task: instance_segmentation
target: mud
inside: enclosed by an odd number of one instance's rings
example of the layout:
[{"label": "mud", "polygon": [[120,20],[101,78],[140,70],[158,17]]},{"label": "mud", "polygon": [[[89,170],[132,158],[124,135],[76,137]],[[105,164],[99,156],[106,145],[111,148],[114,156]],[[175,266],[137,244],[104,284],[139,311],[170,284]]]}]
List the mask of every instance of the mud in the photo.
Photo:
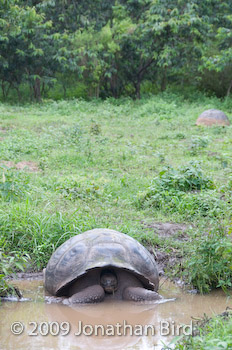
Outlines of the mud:
[{"label": "mud", "polygon": [[[183,324],[191,324],[192,317],[201,319],[205,313],[209,315],[221,313],[228,307],[232,307],[232,301],[227,299],[222,291],[213,292],[205,296],[187,294],[171,283],[161,279],[161,286],[160,293],[166,298],[175,298],[175,301],[158,304],[144,304],[119,301],[112,301],[91,305],[76,305],[48,304],[44,302],[47,293],[43,290],[43,280],[27,280],[15,281],[15,283],[23,293],[26,300],[31,299],[31,301],[17,302],[2,302],[0,309],[0,350],[32,350],[43,349],[50,350],[54,349],[79,350],[99,349],[142,350],[160,350],[178,334],[177,328]],[[118,324],[132,326],[132,335],[129,330],[124,334],[109,335],[100,333],[87,335],[82,332],[85,325],[90,325],[86,330],[88,334],[93,326],[101,325],[105,330],[108,325],[116,326]],[[144,327],[150,324],[156,332],[152,333],[134,334],[136,324]],[[24,326],[21,334],[14,334],[13,326],[17,322]],[[168,334],[162,332],[162,321],[170,325]],[[61,328],[65,329],[69,326],[69,331],[65,336]],[[21,326],[16,324],[15,332],[19,331]],[[58,326],[59,333],[55,334]],[[46,332],[47,326],[50,331]],[[50,328],[52,323],[54,328]]]},{"label": "mud", "polygon": [[43,278],[43,271],[39,272],[32,272],[24,273],[26,272],[21,273],[17,273],[13,276],[11,276],[11,279],[18,280],[26,280],[30,281],[37,280],[42,280]]},{"label": "mud", "polygon": [[[188,241],[189,237],[185,232],[192,227],[184,223],[162,222],[147,223],[143,221],[142,224],[153,231],[155,235],[164,238],[171,238],[178,241],[184,242]],[[160,247],[157,245],[155,246],[145,246],[148,250],[154,257],[157,263],[158,267],[159,275],[164,276],[165,274],[165,270],[171,270],[177,266],[181,265],[183,257],[177,249],[170,247],[169,252],[162,251]],[[179,279],[174,277],[172,281],[183,287],[185,283]]]}]

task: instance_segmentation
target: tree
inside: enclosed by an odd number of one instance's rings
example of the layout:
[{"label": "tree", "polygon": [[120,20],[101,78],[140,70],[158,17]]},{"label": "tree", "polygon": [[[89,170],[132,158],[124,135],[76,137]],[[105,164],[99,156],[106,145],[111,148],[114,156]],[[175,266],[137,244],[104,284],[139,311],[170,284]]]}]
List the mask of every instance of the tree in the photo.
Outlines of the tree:
[{"label": "tree", "polygon": [[[141,84],[148,75],[148,70],[151,74],[151,69],[155,62],[154,52],[155,44],[144,24],[144,11],[142,11],[142,4],[145,6],[149,1],[139,0],[140,11],[137,11],[137,17],[134,12],[132,17],[131,14],[131,9],[130,5],[135,3],[134,1],[126,4],[128,6],[124,6],[118,3],[114,8],[114,16],[112,24],[112,28],[113,38],[120,49],[114,59],[114,65],[116,73],[119,78],[118,83],[125,87],[130,83],[133,87],[133,94],[136,98],[140,98],[140,92]],[[128,9],[129,6],[130,12]]]},{"label": "tree", "polygon": [[178,0],[112,0],[108,1],[74,0],[0,0],[0,80],[4,99],[10,90],[15,88],[20,99],[22,86],[29,83],[31,94],[36,101],[40,101],[44,92],[58,82],[62,85],[65,97],[68,84],[78,85],[81,81],[89,90],[89,95],[105,97],[110,96],[118,97],[125,93],[140,99],[142,84],[147,80],[160,86],[160,90],[165,90],[168,83],[189,84],[201,84],[205,87],[204,75],[212,71],[217,74],[215,83],[222,81],[228,96],[232,88],[231,67],[232,21],[231,17],[232,3],[218,0],[208,0],[204,2],[197,0],[190,1]]},{"label": "tree", "polygon": [[0,1],[0,74],[1,86],[4,98],[6,98],[8,94],[10,88],[16,87],[21,83],[22,79],[22,72],[20,69],[20,63],[15,60],[15,46],[17,46],[17,37],[20,32],[20,23],[19,19],[20,15],[20,9],[17,5],[15,1]]},{"label": "tree", "polygon": [[52,83],[55,77],[55,72],[60,68],[60,64],[62,60],[62,50],[60,49],[63,45],[63,36],[54,32],[52,22],[45,20],[45,15],[36,11],[35,7],[22,6],[18,6],[17,1],[1,2],[0,12],[3,16],[2,21],[2,25],[0,28],[1,37],[0,35],[0,51],[1,77],[3,95],[6,97],[7,91],[12,87],[16,89],[20,98],[20,85],[24,82],[28,82],[30,86],[32,95],[36,101],[41,101],[41,85]]},{"label": "tree", "polygon": [[185,79],[191,79],[191,84],[197,75],[198,67],[202,54],[203,45],[208,34],[209,24],[199,10],[199,5],[195,2],[188,2],[181,0],[177,1],[163,0],[153,0],[153,3],[147,12],[145,25],[150,36],[153,37],[154,45],[154,57],[156,57],[156,68],[161,76],[161,86],[163,91],[166,86],[168,74],[177,78],[181,77],[182,82]]},{"label": "tree", "polygon": [[213,25],[212,31],[217,32],[216,33],[211,40],[210,45],[206,46],[204,54],[202,58],[203,63],[200,67],[201,71],[205,69],[210,71],[214,71],[220,73],[226,72],[227,87],[226,96],[229,97],[232,87],[232,15],[230,14],[232,10],[232,4],[231,9],[223,15],[223,19],[220,23],[218,29],[217,27],[216,31]]}]

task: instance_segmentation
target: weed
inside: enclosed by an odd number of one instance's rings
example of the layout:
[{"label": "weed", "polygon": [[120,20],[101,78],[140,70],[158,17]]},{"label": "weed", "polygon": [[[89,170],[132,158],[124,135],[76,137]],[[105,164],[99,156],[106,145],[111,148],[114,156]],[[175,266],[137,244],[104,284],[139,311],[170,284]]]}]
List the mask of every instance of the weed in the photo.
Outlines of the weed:
[{"label": "weed", "polygon": [[21,252],[17,252],[13,251],[9,254],[4,253],[0,247],[0,297],[6,296],[10,294],[11,295],[16,293],[16,291],[9,281],[6,280],[6,277],[15,272],[20,270],[22,271],[26,268],[29,257],[28,254],[22,254]]},{"label": "weed", "polygon": [[210,189],[214,187],[212,180],[205,175],[204,175],[199,163],[197,162],[190,162],[190,163],[180,167],[175,170],[174,168],[170,167],[165,168],[160,172],[159,177],[156,181],[158,182],[157,185],[161,188],[165,190],[174,189],[172,190],[182,191],[186,192],[196,190]]},{"label": "weed", "polygon": [[162,211],[163,212],[167,211],[173,213],[177,212],[186,219],[189,219],[194,216],[203,216],[214,217],[223,216],[223,212],[227,210],[229,204],[226,202],[221,200],[218,192],[213,189],[214,185],[211,179],[204,175],[200,167],[199,163],[191,162],[189,164],[175,169],[171,167],[165,167],[153,181],[152,184],[147,191],[139,193],[137,198],[136,203],[139,208],[151,207]]},{"label": "weed", "polygon": [[194,156],[198,154],[200,150],[201,150],[207,147],[210,141],[208,137],[207,136],[205,137],[194,136],[193,138],[192,136],[189,146],[189,154],[192,156]]},{"label": "weed", "polygon": [[185,267],[184,276],[187,277],[188,282],[198,289],[201,293],[205,293],[215,288],[221,287],[225,291],[232,288],[232,243],[229,237],[215,233],[198,237],[196,241],[191,243],[189,253],[185,263]]},{"label": "weed", "polygon": [[99,186],[93,183],[86,184],[88,183],[84,182],[78,182],[74,180],[65,179],[62,183],[58,183],[56,186],[56,190],[64,196],[64,198],[71,200],[81,199],[82,200],[86,200],[95,197],[99,197],[102,193]]},{"label": "weed", "polygon": [[160,163],[164,163],[165,161],[165,154],[162,152],[158,152],[156,153],[157,157],[158,158]]},{"label": "weed", "polygon": [[205,315],[203,319],[198,321],[198,325],[195,326],[194,332],[193,336],[185,336],[177,337],[169,344],[175,344],[175,350],[208,350],[215,349],[228,350],[232,348],[232,315],[229,311],[222,314],[212,317],[211,319]]},{"label": "weed", "polygon": [[6,167],[2,166],[0,168],[1,172],[0,189],[0,197],[1,199],[6,201],[19,200],[25,198],[28,194],[29,187],[28,184],[29,180],[28,176],[22,174],[21,172],[12,170]]},{"label": "weed", "polygon": [[68,140],[67,141],[71,144],[75,144],[73,145],[79,144],[81,139],[83,135],[83,131],[79,125],[80,124],[76,124],[72,126],[72,127],[64,129],[64,133]]},{"label": "weed", "polygon": [[99,124],[93,121],[90,127],[90,133],[94,135],[99,135],[101,132],[101,128]]},{"label": "weed", "polygon": [[182,133],[178,133],[175,135],[175,139],[182,140],[186,138],[186,136]]},{"label": "weed", "polygon": [[187,192],[197,190],[210,189],[214,187],[212,180],[203,174],[202,170],[198,162],[190,162],[188,165],[182,166],[176,169],[170,166],[164,167],[157,177],[153,180],[152,184],[149,188],[144,199],[145,200],[155,199],[156,197],[161,195],[161,193],[168,195],[170,193],[171,196],[176,193],[178,196],[178,192]]}]

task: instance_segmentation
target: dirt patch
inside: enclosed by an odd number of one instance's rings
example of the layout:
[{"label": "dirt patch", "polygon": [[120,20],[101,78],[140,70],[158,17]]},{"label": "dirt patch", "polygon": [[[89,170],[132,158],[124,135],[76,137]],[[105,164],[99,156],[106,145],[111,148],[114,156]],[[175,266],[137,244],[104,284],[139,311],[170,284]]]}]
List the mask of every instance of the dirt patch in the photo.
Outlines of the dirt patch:
[{"label": "dirt patch", "polygon": [[219,139],[215,139],[215,142],[222,142],[226,141],[222,138],[217,138]]},{"label": "dirt patch", "polygon": [[22,161],[15,164],[13,161],[2,161],[4,160],[0,161],[0,165],[4,165],[10,168],[14,168],[18,170],[24,170],[32,172],[36,172],[40,171],[39,167],[38,166],[35,162],[31,161]]},{"label": "dirt patch", "polygon": [[3,141],[6,133],[7,133],[7,129],[2,127],[0,127],[0,141]]},{"label": "dirt patch", "polygon": [[1,160],[0,163],[0,165],[3,165],[9,167],[9,168],[14,167],[15,167],[15,164],[11,161],[7,161]]},{"label": "dirt patch", "polygon": [[7,131],[7,129],[3,127],[0,127],[0,134],[5,134]]},{"label": "dirt patch", "polygon": [[30,171],[35,172],[39,171],[38,165],[34,162],[30,161],[21,161],[16,164],[16,168],[19,170],[23,170],[23,169],[27,170],[28,169]]},{"label": "dirt patch", "polygon": [[188,229],[188,225],[184,224],[175,223],[169,222],[164,223],[162,222],[158,222],[150,223],[142,222],[145,226],[154,230],[154,233],[161,237],[172,237],[177,239],[182,240],[182,239],[187,240],[187,236],[184,234],[187,229]]},{"label": "dirt patch", "polygon": [[207,156],[210,157],[219,157],[222,155],[220,153],[216,152],[208,152]]},{"label": "dirt patch", "polygon": [[[183,255],[181,251],[170,246],[168,249],[164,249],[158,245],[152,246],[147,246],[148,251],[153,255],[157,263],[160,276],[165,276],[165,271],[168,272],[172,271],[173,273],[171,277],[169,275],[169,279],[170,279],[180,287],[187,287],[187,285],[185,286],[185,282],[178,277],[179,273],[182,269],[183,261]],[[142,222],[145,226],[153,230],[156,235],[163,238],[171,238],[183,242],[187,242],[189,238],[185,232],[191,227],[188,225],[183,223],[163,222],[158,222],[150,223]]]},{"label": "dirt patch", "polygon": [[[161,250],[161,249],[158,245],[153,247],[149,246],[146,247],[149,252],[153,255],[156,261],[158,268],[159,276],[165,276],[165,270],[172,271],[176,271],[177,267],[181,267],[183,258],[179,251],[171,247],[169,252],[165,252]],[[173,276],[168,278],[180,286],[184,286],[184,282],[180,280],[181,279],[174,274]]]}]

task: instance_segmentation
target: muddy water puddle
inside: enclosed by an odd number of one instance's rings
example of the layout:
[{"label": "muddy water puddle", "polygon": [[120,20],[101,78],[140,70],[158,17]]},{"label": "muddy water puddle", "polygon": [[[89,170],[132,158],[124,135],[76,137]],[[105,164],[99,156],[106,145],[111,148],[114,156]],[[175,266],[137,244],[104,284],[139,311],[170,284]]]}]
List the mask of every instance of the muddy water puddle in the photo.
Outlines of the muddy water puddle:
[{"label": "muddy water puddle", "polygon": [[[165,282],[160,289],[160,294],[167,298],[176,298],[175,300],[157,304],[136,304],[124,302],[110,302],[91,305],[76,305],[69,306],[61,304],[48,304],[44,302],[44,296],[43,281],[16,281],[25,298],[33,300],[22,302],[3,302],[0,307],[0,350],[34,350],[38,349],[45,350],[60,349],[71,350],[117,349],[138,350],[161,350],[163,346],[171,341],[172,337],[178,335],[178,327],[182,324],[187,324],[191,326],[191,317],[202,317],[204,313],[208,315],[217,314],[223,312],[227,306],[232,306],[232,300],[227,298],[222,291],[216,291],[208,295],[201,296],[185,293],[170,282]],[[184,330],[188,332],[192,329],[188,327]]]}]

